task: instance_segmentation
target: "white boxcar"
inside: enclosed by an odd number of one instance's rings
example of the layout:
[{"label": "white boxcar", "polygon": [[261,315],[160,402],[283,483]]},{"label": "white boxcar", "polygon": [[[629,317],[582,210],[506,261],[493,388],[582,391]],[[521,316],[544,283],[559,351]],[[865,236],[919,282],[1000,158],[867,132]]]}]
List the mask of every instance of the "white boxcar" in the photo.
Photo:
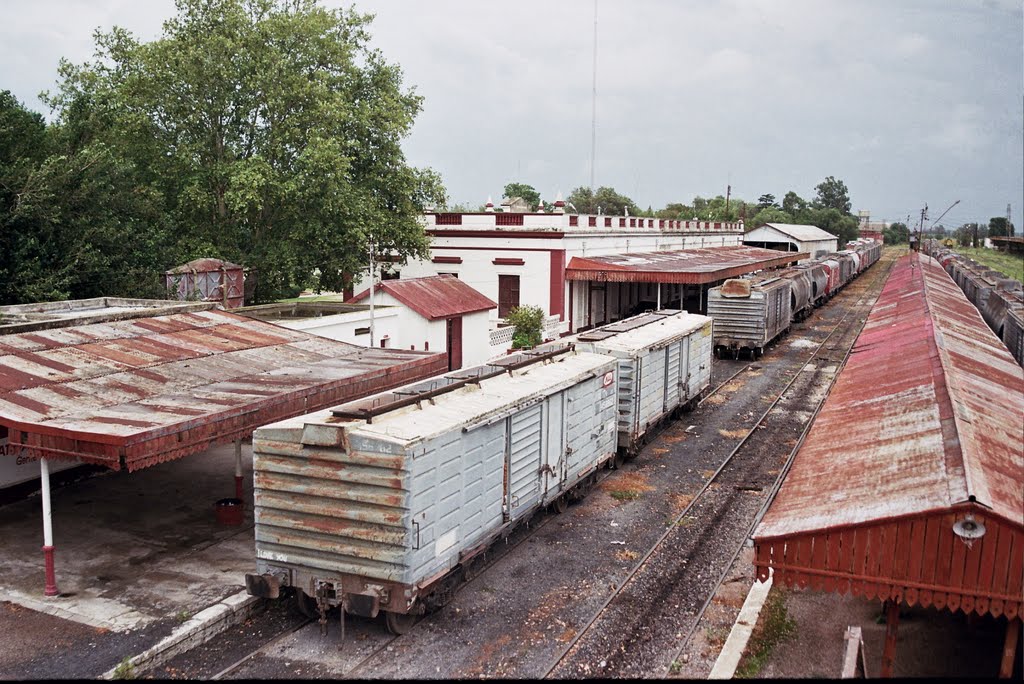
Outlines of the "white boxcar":
[{"label": "white boxcar", "polygon": [[474,369],[453,373],[435,383],[444,389],[424,395],[421,383],[320,412],[257,428],[253,437],[257,574],[246,576],[247,590],[253,595],[276,598],[281,586],[296,587],[300,607],[309,614],[342,602],[347,612],[372,617],[384,609],[389,629],[400,634],[423,609],[445,604],[470,559],[541,507],[554,502],[560,509],[568,498],[588,489],[599,468],[615,456],[616,361],[608,356],[570,351],[552,354],[519,368],[474,374]]},{"label": "white boxcar", "polygon": [[568,338],[579,350],[612,356],[618,360],[618,443],[620,458],[635,456],[647,438],[650,429],[679,410],[693,408],[711,381],[713,320],[709,317],[677,310],[660,310],[643,314]]}]

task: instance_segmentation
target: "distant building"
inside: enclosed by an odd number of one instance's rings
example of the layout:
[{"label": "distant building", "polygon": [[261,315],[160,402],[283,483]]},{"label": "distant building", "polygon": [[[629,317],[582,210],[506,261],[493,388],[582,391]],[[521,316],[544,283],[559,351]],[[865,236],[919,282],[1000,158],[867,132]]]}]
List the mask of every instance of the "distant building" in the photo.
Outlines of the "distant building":
[{"label": "distant building", "polygon": [[838,250],[838,237],[813,225],[769,223],[745,233],[743,237],[743,245],[793,252],[807,252],[812,259]]},{"label": "distant building", "polygon": [[863,238],[870,238],[878,242],[884,242],[884,236],[883,232],[890,224],[890,222],[884,221],[870,221],[870,212],[865,210],[858,211],[859,227],[859,235]]},{"label": "distant building", "polygon": [[[658,252],[740,245],[743,233],[742,223],[671,220],[641,217],[565,214],[565,202],[557,198],[552,212],[508,212],[450,213],[430,212],[423,215],[425,230],[431,238],[431,256],[429,260],[413,260],[401,268],[401,278],[451,274],[498,304],[489,312],[493,348],[509,345],[511,330],[500,326],[511,307],[519,305],[540,306],[546,315],[543,337],[547,340],[602,322],[590,315],[591,290],[581,286],[572,287],[566,276],[566,268],[571,258]],[[644,293],[633,292],[633,301],[624,303],[626,308],[639,302]]]}]

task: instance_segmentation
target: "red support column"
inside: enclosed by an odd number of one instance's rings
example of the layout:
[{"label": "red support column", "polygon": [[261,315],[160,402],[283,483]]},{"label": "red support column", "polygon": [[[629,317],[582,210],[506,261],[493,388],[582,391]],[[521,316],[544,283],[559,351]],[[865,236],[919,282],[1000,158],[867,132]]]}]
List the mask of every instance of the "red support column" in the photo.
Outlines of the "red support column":
[{"label": "red support column", "polygon": [[59,594],[55,577],[54,554],[54,546],[43,546],[45,571],[45,585],[44,594],[47,596],[55,596]]},{"label": "red support column", "polygon": [[1020,617],[1008,620],[1002,658],[999,674],[999,678],[1010,678],[1012,675],[1013,667],[1020,635],[1022,621]]},{"label": "red support column", "polygon": [[899,603],[891,600],[886,600],[884,604],[884,608],[886,615],[886,634],[881,669],[880,677],[885,678],[891,678],[893,675],[893,667],[895,656],[898,623],[899,619]]}]

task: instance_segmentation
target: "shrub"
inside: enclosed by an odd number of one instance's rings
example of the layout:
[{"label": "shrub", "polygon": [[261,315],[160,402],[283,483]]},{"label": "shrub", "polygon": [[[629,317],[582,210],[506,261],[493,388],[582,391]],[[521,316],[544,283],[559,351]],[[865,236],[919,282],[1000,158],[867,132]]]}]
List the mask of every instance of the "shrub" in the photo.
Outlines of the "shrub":
[{"label": "shrub", "polygon": [[544,318],[544,311],[539,306],[515,306],[506,317],[506,321],[515,327],[515,331],[513,335],[512,346],[517,349],[536,346],[542,342],[542,330]]}]

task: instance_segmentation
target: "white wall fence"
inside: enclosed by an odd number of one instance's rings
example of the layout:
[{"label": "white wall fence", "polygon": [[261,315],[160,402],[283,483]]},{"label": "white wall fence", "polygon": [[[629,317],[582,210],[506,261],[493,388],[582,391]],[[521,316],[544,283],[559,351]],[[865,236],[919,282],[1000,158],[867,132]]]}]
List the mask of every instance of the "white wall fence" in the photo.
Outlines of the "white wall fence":
[{"label": "white wall fence", "polygon": [[[512,341],[515,330],[514,326],[509,325],[490,330],[490,336],[491,358],[507,354],[512,345]],[[542,328],[542,340],[547,341],[555,339],[568,330],[569,321],[561,321],[558,315],[546,316]]]}]

